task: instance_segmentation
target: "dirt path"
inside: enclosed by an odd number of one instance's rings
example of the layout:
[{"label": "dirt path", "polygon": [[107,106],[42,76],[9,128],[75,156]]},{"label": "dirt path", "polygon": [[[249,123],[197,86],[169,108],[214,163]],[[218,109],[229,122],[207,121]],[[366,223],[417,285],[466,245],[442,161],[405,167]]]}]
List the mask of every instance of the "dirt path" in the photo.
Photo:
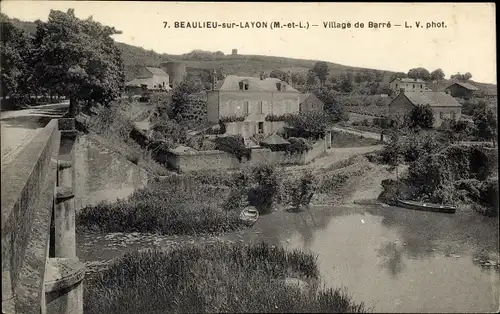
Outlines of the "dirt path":
[{"label": "dirt path", "polygon": [[316,171],[320,171],[323,169],[334,167],[340,163],[358,155],[361,155],[377,151],[384,147],[381,145],[375,145],[373,146],[356,147],[338,148],[332,148],[327,150],[327,155],[314,160],[310,163],[306,165],[294,166],[286,167],[287,171],[299,171],[310,170],[314,172]]}]

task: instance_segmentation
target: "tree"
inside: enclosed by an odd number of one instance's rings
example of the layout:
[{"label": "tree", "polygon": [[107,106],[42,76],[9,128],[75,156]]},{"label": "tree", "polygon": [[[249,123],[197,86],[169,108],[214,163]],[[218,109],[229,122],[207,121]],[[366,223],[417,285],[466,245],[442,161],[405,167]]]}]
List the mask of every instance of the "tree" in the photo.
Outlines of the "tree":
[{"label": "tree", "polygon": [[407,74],[403,72],[395,72],[397,73],[392,74],[390,80],[391,81],[398,78],[406,78],[407,76]]},{"label": "tree", "polygon": [[496,136],[497,132],[497,119],[491,108],[488,108],[485,102],[481,102],[472,109],[472,117],[474,122],[475,128],[474,132],[476,136],[482,139],[487,140],[494,140]]},{"label": "tree", "polygon": [[269,165],[263,165],[256,167],[253,171],[253,178],[257,185],[250,189],[248,196],[248,200],[251,206],[255,206],[260,212],[268,212],[272,210],[272,205],[278,191],[278,180],[275,169]]},{"label": "tree", "polygon": [[322,87],[313,91],[313,94],[324,103],[324,111],[333,117],[337,120],[342,120],[346,118],[346,113],[342,105],[338,99],[338,95],[334,90]]},{"label": "tree", "polygon": [[407,76],[410,78],[415,79],[420,79],[426,81],[428,81],[430,78],[430,74],[428,70],[422,67],[417,67],[419,68],[414,68],[410,69]]},{"label": "tree", "polygon": [[18,93],[23,86],[23,77],[27,70],[25,57],[28,51],[29,41],[28,35],[23,30],[18,28],[11,23],[6,15],[1,14],[1,30],[0,53],[1,69],[0,96],[12,96]]},{"label": "tree", "polygon": [[278,69],[275,69],[271,71],[269,76],[272,78],[277,78],[283,81],[287,81],[287,73],[283,71]]},{"label": "tree", "polygon": [[299,85],[297,86],[305,85],[307,80],[307,76],[305,73],[301,72],[295,72],[291,74],[292,83],[295,85]]},{"label": "tree", "polygon": [[329,70],[327,63],[322,61],[317,61],[312,69],[313,73],[319,78],[321,84],[324,84],[328,76]]},{"label": "tree", "polygon": [[193,95],[199,92],[203,89],[203,85],[200,81],[195,78],[189,76],[184,80],[176,87],[174,89],[172,93],[172,99],[171,114],[170,118],[180,122],[187,117],[188,113],[191,111],[190,106],[191,108],[198,99]]},{"label": "tree", "polygon": [[450,76],[450,79],[454,80],[463,81],[467,81],[471,79],[472,78],[472,74],[469,72],[464,73],[466,74],[461,74],[459,71],[457,74],[453,75]]},{"label": "tree", "polygon": [[342,73],[340,79],[341,82],[339,88],[340,86],[340,90],[345,93],[349,93],[353,90],[354,86],[353,81],[353,77],[352,73],[348,72],[347,74]]},{"label": "tree", "polygon": [[445,74],[442,69],[439,68],[431,72],[430,76],[431,80],[439,81],[444,79],[445,75]]},{"label": "tree", "polygon": [[47,23],[39,23],[34,41],[35,51],[37,58],[36,74],[46,89],[55,91],[66,96],[70,99],[70,112],[73,116],[77,114],[83,101],[90,105],[97,102],[106,105],[118,97],[123,88],[124,82],[124,68],[121,53],[111,36],[121,33],[114,28],[93,21],[92,16],[86,20],[77,19],[72,8],[65,13],[60,11],[51,10]]},{"label": "tree", "polygon": [[315,86],[316,84],[317,77],[315,73],[311,70],[309,70],[307,76],[307,80],[306,82],[308,86]]},{"label": "tree", "polygon": [[432,109],[429,105],[419,105],[417,106],[413,106],[411,110],[407,116],[407,123],[408,127],[412,129],[421,127],[419,128],[429,129],[433,127],[434,119],[434,115]]}]

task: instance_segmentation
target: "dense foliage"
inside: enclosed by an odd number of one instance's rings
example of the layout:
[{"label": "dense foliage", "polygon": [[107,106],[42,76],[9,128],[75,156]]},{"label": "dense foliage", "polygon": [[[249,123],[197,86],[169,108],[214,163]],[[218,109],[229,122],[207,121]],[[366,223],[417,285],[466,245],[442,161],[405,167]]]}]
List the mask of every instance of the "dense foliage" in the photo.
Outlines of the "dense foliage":
[{"label": "dense foliage", "polygon": [[434,114],[432,108],[428,105],[423,106],[422,104],[417,106],[413,106],[409,113],[407,114],[406,118],[406,122],[407,126],[411,129],[417,128],[428,129],[432,129],[434,122]]},{"label": "dense foliage", "polygon": [[[341,289],[320,289],[313,283],[319,276],[316,256],[296,250],[291,251],[261,243],[250,245],[232,245],[221,243],[215,243],[204,247],[198,246],[180,246],[168,251],[160,250],[140,251],[126,254],[97,276],[87,279],[84,295],[85,313],[93,314],[107,313],[111,314],[138,313],[264,313],[278,312],[283,313],[321,312],[340,313],[362,313],[367,311],[363,304],[357,304]],[[300,278],[305,283],[305,287],[287,284],[285,278]]]},{"label": "dense foliage", "polygon": [[76,114],[80,108],[81,103],[91,106],[97,103],[106,105],[119,96],[124,84],[124,69],[120,51],[117,47],[112,36],[120,33],[115,28],[106,26],[94,21],[90,18],[83,20],[76,18],[72,8],[65,12],[51,10],[47,22],[38,21],[35,34],[28,35],[15,27],[8,21],[6,16],[2,16],[2,95],[13,95],[20,93],[27,95],[54,94],[63,95],[70,99],[70,110],[72,114]]},{"label": "dense foliage", "polygon": [[288,126],[300,132],[311,133],[324,134],[326,130],[334,124],[334,123],[339,121],[339,117],[331,115],[327,113],[323,112],[303,112],[293,115],[288,115],[285,121]]},{"label": "dense foliage", "polygon": [[241,161],[244,156],[247,160],[251,158],[251,150],[245,146],[243,137],[239,136],[225,136],[223,137],[219,137],[214,140],[217,150],[221,150],[229,153],[234,155]]}]

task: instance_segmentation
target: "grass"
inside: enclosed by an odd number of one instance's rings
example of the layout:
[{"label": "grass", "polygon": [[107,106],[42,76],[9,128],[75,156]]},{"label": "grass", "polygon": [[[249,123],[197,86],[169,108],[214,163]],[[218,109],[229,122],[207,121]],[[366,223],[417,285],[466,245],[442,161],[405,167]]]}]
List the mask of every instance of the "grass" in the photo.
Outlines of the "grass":
[{"label": "grass", "polygon": [[332,147],[338,148],[349,147],[369,146],[376,145],[380,144],[380,141],[373,139],[344,132],[332,132]]},{"label": "grass", "polygon": [[[362,313],[368,311],[363,303],[357,304],[341,289],[326,289],[318,291],[317,284],[319,273],[315,256],[299,251],[287,251],[282,248],[272,247],[264,243],[248,245],[235,245],[216,243],[208,247],[187,246],[174,249],[170,252],[159,250],[151,250],[128,253],[113,263],[109,268],[86,279],[84,297],[85,313],[118,313],[215,313],[219,312],[232,313],[251,312],[256,313],[319,312],[349,312]],[[284,279],[291,277],[300,278],[309,284],[306,289],[286,284]]]},{"label": "grass", "polygon": [[239,217],[239,211],[228,211],[221,209],[221,204],[228,195],[228,188],[221,186],[212,186],[197,184],[188,188],[177,185],[172,185],[167,182],[158,182],[154,185],[136,191],[129,198],[112,203],[102,202],[96,205],[83,208],[76,217],[77,227],[81,230],[86,230],[106,232],[133,232],[160,233],[165,235],[184,234],[221,233],[237,229],[242,226]]}]

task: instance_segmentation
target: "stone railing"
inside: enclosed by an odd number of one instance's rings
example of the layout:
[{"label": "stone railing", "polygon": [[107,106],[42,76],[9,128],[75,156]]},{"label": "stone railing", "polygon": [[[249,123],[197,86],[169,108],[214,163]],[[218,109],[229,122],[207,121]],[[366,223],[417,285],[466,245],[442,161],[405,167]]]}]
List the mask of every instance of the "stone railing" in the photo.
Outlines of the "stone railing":
[{"label": "stone railing", "polygon": [[74,128],[74,119],[54,119],[20,152],[17,158],[6,165],[2,170],[1,204],[2,216],[2,313],[20,313],[25,314],[38,313],[83,313],[83,287],[84,265],[77,260],[76,253],[74,208],[73,204],[74,160],[73,144],[77,134]]}]

